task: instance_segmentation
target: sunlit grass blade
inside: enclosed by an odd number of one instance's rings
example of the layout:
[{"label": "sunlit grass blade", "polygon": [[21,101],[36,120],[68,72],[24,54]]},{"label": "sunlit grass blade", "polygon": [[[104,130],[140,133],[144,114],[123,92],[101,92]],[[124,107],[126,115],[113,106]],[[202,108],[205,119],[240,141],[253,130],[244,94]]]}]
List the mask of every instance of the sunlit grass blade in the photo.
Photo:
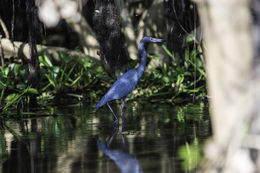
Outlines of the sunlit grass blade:
[{"label": "sunlit grass blade", "polygon": [[147,57],[152,59],[159,60],[163,57],[161,56],[157,56],[148,54]]},{"label": "sunlit grass blade", "polygon": [[25,89],[19,94],[17,93],[13,93],[7,96],[5,100],[6,104],[3,109],[5,111],[11,106],[17,103],[21,100],[22,96],[28,93],[33,94],[38,94],[38,92],[35,88],[31,88],[29,87]]},{"label": "sunlit grass blade", "polygon": [[69,71],[68,74],[68,76],[70,76],[74,70],[76,66],[78,63],[76,62]]},{"label": "sunlit grass blade", "polygon": [[44,60],[49,67],[53,67],[53,65],[50,60],[46,54],[46,52],[43,57],[44,57]]},{"label": "sunlit grass blade", "polygon": [[55,88],[56,86],[55,81],[51,79],[53,78],[50,77],[50,75],[46,74],[45,75],[47,78],[50,84]]},{"label": "sunlit grass blade", "polygon": [[66,64],[63,70],[61,67],[60,71],[60,75],[61,73],[59,80],[59,86],[63,85],[62,84],[63,79],[65,74],[66,68],[67,70],[67,66]]},{"label": "sunlit grass blade", "polygon": [[21,97],[23,94],[24,93],[20,94],[13,93],[13,94],[8,95],[5,101],[6,103],[6,104],[3,109],[3,111],[4,111],[8,110],[6,109],[13,105],[17,102],[18,102]]},{"label": "sunlit grass blade", "polygon": [[205,77],[206,77],[206,73],[200,68],[195,65],[192,61],[188,60],[189,63],[197,70]]},{"label": "sunlit grass blade", "polygon": [[5,89],[4,87],[1,92],[0,99],[0,107],[3,100]]},{"label": "sunlit grass blade", "polygon": [[39,91],[43,92],[47,90],[47,88],[48,88],[53,84],[49,83]]},{"label": "sunlit grass blade", "polygon": [[0,82],[0,87],[1,89],[6,87],[6,84],[1,81]]},{"label": "sunlit grass blade", "polygon": [[79,76],[70,84],[67,85],[69,86],[73,86],[74,85],[80,80],[81,76]]},{"label": "sunlit grass blade", "polygon": [[175,58],[171,52],[167,49],[165,45],[162,45],[162,47],[167,54],[169,56],[173,59],[171,60],[175,60]]}]

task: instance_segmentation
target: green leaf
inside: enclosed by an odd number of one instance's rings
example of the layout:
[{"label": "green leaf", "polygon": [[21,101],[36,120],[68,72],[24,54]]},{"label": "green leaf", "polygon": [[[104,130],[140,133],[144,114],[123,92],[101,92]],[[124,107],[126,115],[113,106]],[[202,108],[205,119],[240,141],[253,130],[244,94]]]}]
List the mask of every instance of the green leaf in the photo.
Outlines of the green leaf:
[{"label": "green leaf", "polygon": [[202,71],[202,69],[197,67],[192,61],[188,60],[191,65],[197,70],[201,73],[199,74],[201,74],[205,77],[206,77],[206,73],[205,73],[203,69]]},{"label": "green leaf", "polygon": [[46,73],[45,75],[49,81],[50,84],[54,87],[56,87],[56,85],[54,81],[55,80],[51,80],[53,79],[48,75]]},{"label": "green leaf", "polygon": [[73,86],[74,85],[81,79],[81,76],[79,76],[70,84],[69,85],[69,86]]},{"label": "green leaf", "polygon": [[8,95],[5,100],[7,103],[13,101],[11,100],[17,99],[15,98],[19,95],[17,93],[13,93],[9,95]]},{"label": "green leaf", "polygon": [[26,91],[28,93],[35,94],[39,94],[38,90],[34,88],[27,88]]},{"label": "green leaf", "polygon": [[147,57],[152,59],[159,60],[163,57],[161,56],[157,56],[148,54]]},{"label": "green leaf", "polygon": [[51,87],[51,84],[49,82],[46,86],[41,89],[41,92],[45,91],[50,85]]},{"label": "green leaf", "polygon": [[3,69],[5,70],[3,71],[5,76],[7,77],[10,71],[11,70],[7,67]]},{"label": "green leaf", "polygon": [[164,75],[162,79],[165,83],[169,83],[170,81],[169,77],[165,76]]},{"label": "green leaf", "polygon": [[5,88],[3,88],[1,92],[0,99],[0,104],[2,104],[4,94],[5,90]]},{"label": "green leaf", "polygon": [[53,67],[53,65],[50,60],[46,54],[44,54],[44,61],[45,61],[47,66],[49,67]]},{"label": "green leaf", "polygon": [[165,63],[164,62],[163,67],[165,72],[167,72],[167,64]]},{"label": "green leaf", "polygon": [[177,76],[177,80],[176,85],[178,86],[182,83],[183,83],[184,80],[184,76],[185,75],[181,74]]},{"label": "green leaf", "polygon": [[43,57],[42,56],[38,56],[39,62],[42,63],[43,63]]},{"label": "green leaf", "polygon": [[14,93],[12,94],[11,94],[7,96],[5,102],[6,100],[6,104],[3,109],[5,112],[7,109],[7,108],[19,101],[19,100],[24,93],[19,94],[15,93]]},{"label": "green leaf", "polygon": [[64,63],[68,63],[73,59],[69,56],[67,56],[63,53],[65,52],[59,51],[59,55],[62,61],[66,62]]},{"label": "green leaf", "polygon": [[53,75],[56,80],[58,74],[60,70],[60,67],[56,66],[53,67],[53,72],[54,74]]},{"label": "green leaf", "polygon": [[188,36],[187,34],[186,41],[188,43],[193,42],[195,40],[195,36],[193,34],[189,34]]},{"label": "green leaf", "polygon": [[184,160],[181,165],[184,170],[188,170],[189,171],[197,167],[200,162],[202,159],[202,154],[201,150],[202,150],[200,145],[195,141],[190,145],[187,143],[183,146],[179,148],[178,153],[181,159],[182,158]]},{"label": "green leaf", "polygon": [[6,84],[1,81],[0,82],[0,88],[2,89],[6,88]]},{"label": "green leaf", "polygon": [[172,60],[175,60],[175,58],[173,54],[167,49],[165,45],[162,45],[162,47],[164,50],[168,55],[168,56],[172,58]]},{"label": "green leaf", "polygon": [[185,51],[185,59],[189,59],[190,57],[190,52],[189,48],[186,48]]},{"label": "green leaf", "polygon": [[68,76],[70,76],[78,63],[75,63],[72,67],[68,73]]},{"label": "green leaf", "polygon": [[196,58],[198,54],[198,51],[195,49],[191,51],[190,55],[193,59],[197,59]]},{"label": "green leaf", "polygon": [[19,83],[19,85],[18,83],[16,87],[18,88],[16,89],[23,90],[27,87],[27,85],[23,83]]},{"label": "green leaf", "polygon": [[170,122],[170,118],[166,118],[164,121],[165,125],[166,124]]},{"label": "green leaf", "polygon": [[61,73],[59,80],[59,84],[61,87],[63,80],[65,74],[66,77],[65,72],[67,68],[67,65],[65,65],[65,67],[60,69],[60,75]]}]

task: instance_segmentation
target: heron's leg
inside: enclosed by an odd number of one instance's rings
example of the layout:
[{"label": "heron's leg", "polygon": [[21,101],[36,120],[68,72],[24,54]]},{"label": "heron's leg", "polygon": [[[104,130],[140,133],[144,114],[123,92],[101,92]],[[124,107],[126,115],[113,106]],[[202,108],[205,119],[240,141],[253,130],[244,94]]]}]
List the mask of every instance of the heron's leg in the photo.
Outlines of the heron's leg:
[{"label": "heron's leg", "polygon": [[114,133],[113,134],[109,139],[107,143],[107,147],[110,148],[110,146],[115,137],[118,133],[119,129],[117,128],[116,128]]},{"label": "heron's leg", "polygon": [[110,106],[108,102],[107,105],[115,118],[116,119],[113,124],[117,129],[118,127],[119,122],[118,124],[118,118],[117,117]]},{"label": "heron's leg", "polygon": [[129,152],[127,151],[128,149],[125,139],[125,135],[123,134],[121,135],[123,144],[123,149],[125,152]]},{"label": "heron's leg", "polygon": [[124,119],[125,121],[123,114],[123,109],[126,97],[123,97],[123,100],[121,108],[121,112],[122,126],[122,131],[124,131]]}]

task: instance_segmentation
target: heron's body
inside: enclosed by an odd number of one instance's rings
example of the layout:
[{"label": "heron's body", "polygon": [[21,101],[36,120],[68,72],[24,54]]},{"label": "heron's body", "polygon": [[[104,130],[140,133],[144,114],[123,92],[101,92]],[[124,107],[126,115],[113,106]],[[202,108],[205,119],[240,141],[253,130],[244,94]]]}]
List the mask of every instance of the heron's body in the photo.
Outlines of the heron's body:
[{"label": "heron's body", "polygon": [[121,115],[123,119],[123,112],[122,112],[124,104],[125,97],[135,89],[141,77],[142,76],[146,66],[146,62],[147,56],[144,45],[149,42],[163,42],[161,41],[163,40],[145,36],[140,42],[138,46],[138,50],[140,55],[141,55],[141,62],[138,68],[132,69],[128,71],[120,77],[117,80],[111,87],[98,103],[96,106],[97,109],[105,104],[107,104],[116,119],[116,123],[118,126],[118,120],[112,109],[109,105],[108,102],[115,100],[117,100],[123,98],[123,102],[121,110]]},{"label": "heron's body", "polygon": [[136,68],[130,70],[124,74],[119,78],[117,80],[103,97],[99,102],[96,107],[97,108],[98,108],[111,101],[120,99],[125,96],[132,92],[136,87],[140,78],[138,77],[143,74],[139,71],[138,72],[138,68]]}]

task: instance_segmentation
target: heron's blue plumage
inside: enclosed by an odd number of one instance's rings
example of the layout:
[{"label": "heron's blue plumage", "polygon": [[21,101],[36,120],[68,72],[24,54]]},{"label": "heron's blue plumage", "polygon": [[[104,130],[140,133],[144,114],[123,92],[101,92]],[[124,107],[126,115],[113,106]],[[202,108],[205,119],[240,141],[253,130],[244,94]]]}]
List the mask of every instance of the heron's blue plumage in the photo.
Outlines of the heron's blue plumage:
[{"label": "heron's blue plumage", "polygon": [[108,91],[99,102],[96,106],[96,108],[98,108],[102,106],[108,102],[111,101],[120,99],[125,96],[132,92],[135,89],[138,82],[140,78],[138,78],[138,75],[140,75],[137,68],[136,69],[132,69],[127,72],[124,74],[119,78],[117,80],[111,87]]},{"label": "heron's blue plumage", "polygon": [[141,62],[138,68],[132,69],[128,71],[120,77],[117,80],[111,87],[98,103],[96,106],[96,109],[111,101],[116,100],[123,98],[124,98],[135,89],[141,77],[142,76],[146,66],[146,60],[147,56],[145,48],[145,43],[154,42],[163,42],[163,40],[146,36],[140,41],[140,42],[138,46],[138,51],[141,56]]},{"label": "heron's blue plumage", "polygon": [[137,159],[133,156],[125,152],[120,150],[116,150],[110,149],[103,143],[101,141],[97,141],[98,148],[106,155],[111,159],[114,161],[114,162],[118,167],[121,171],[123,173],[142,173],[143,171]]}]

